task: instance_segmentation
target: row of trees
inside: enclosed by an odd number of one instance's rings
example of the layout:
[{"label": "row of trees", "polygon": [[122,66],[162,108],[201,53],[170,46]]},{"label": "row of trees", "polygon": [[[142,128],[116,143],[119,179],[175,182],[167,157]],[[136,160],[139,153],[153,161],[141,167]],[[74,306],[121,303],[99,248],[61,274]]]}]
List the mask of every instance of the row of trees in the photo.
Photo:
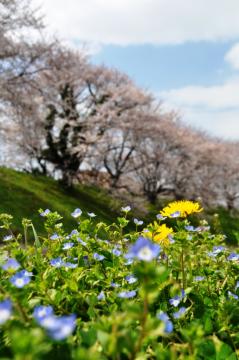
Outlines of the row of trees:
[{"label": "row of trees", "polygon": [[162,103],[158,103],[151,94],[137,87],[129,77],[116,70],[101,66],[92,65],[84,52],[73,50],[64,46],[58,41],[46,41],[41,19],[37,15],[32,9],[28,0],[0,0],[0,101],[2,142],[11,144],[12,153],[8,153],[5,163],[11,161],[12,166],[18,166],[32,172],[40,172],[60,179],[66,187],[78,181],[91,181],[118,191],[125,191],[133,194],[146,196],[149,201],[153,203],[161,196],[169,196],[178,199],[184,198],[193,199],[200,197],[206,206],[224,205],[231,209],[236,206],[239,195],[239,178],[238,147],[236,143],[223,142],[196,131],[182,124],[176,112],[164,112]]}]

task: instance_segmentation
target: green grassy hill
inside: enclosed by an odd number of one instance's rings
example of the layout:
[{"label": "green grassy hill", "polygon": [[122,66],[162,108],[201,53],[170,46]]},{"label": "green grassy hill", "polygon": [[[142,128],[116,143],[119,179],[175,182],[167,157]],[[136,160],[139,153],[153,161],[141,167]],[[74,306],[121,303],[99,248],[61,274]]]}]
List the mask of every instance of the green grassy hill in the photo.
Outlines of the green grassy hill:
[{"label": "green grassy hill", "polygon": [[[5,168],[0,168],[0,213],[8,213],[14,216],[13,227],[13,231],[17,232],[22,231],[22,227],[21,222],[22,218],[28,218],[32,220],[34,225],[40,234],[43,230],[43,220],[39,215],[38,211],[40,208],[44,209],[48,208],[53,211],[58,211],[64,218],[64,222],[66,229],[72,229],[76,224],[75,220],[71,217],[71,212],[78,207],[82,209],[83,213],[90,212],[96,213],[99,219],[108,223],[114,221],[118,215],[120,207],[126,204],[111,196],[104,190],[92,186],[80,185],[69,191],[64,190],[57,181],[43,176],[37,176],[20,172]],[[229,243],[234,244],[238,243],[239,225],[239,214],[236,210],[232,217],[225,209],[218,209],[214,210],[210,209],[206,214],[207,219],[216,231],[226,233]],[[148,205],[149,212],[145,217],[146,224],[153,219],[159,210]],[[135,213],[136,217],[140,216],[140,209],[135,209]],[[157,209],[161,209],[160,204]],[[214,216],[215,212],[219,215]],[[202,216],[205,217],[205,212]]]},{"label": "green grassy hill", "polygon": [[120,205],[119,202],[113,199],[104,191],[91,186],[78,186],[70,191],[64,190],[57,181],[43,176],[36,176],[20,172],[5,168],[0,168],[0,213],[7,213],[14,216],[13,227],[13,231],[18,231],[22,228],[21,221],[23,217],[31,219],[37,230],[41,232],[43,229],[42,225],[43,221],[38,212],[40,208],[44,209],[48,208],[53,211],[58,211],[64,218],[64,222],[67,228],[72,228],[76,224],[75,220],[71,217],[71,212],[78,207],[82,209],[83,213],[90,212],[95,212],[102,221],[110,222],[117,217],[117,209]]}]

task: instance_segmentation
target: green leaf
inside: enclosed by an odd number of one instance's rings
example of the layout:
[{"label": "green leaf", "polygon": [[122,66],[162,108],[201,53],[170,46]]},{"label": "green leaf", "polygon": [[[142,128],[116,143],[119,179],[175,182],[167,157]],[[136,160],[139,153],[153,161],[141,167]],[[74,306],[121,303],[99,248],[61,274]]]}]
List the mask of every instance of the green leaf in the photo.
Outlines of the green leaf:
[{"label": "green leaf", "polygon": [[41,244],[38,236],[35,229],[34,225],[31,223],[31,227],[34,235],[34,243],[37,248],[40,248],[41,246]]}]

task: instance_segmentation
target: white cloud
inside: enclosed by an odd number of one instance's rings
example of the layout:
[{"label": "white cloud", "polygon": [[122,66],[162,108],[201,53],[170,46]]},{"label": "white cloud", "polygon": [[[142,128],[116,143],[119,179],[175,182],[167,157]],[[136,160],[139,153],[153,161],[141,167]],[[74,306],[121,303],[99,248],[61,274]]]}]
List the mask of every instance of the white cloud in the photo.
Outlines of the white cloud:
[{"label": "white cloud", "polygon": [[204,86],[190,86],[158,93],[160,99],[164,99],[167,108],[174,108],[178,109],[184,121],[200,129],[205,130],[215,135],[230,139],[239,139],[239,78],[235,78],[220,86],[202,87]]},{"label": "white cloud", "polygon": [[235,69],[239,70],[239,43],[237,43],[227,52],[225,56],[225,60]]},{"label": "white cloud", "polygon": [[152,44],[173,44],[191,41],[210,40],[208,41],[233,39],[239,36],[239,4],[238,0],[151,0],[66,0],[34,0],[34,4],[42,4],[42,10],[46,15],[46,21],[49,25],[50,30],[56,32],[61,38],[91,42],[95,43],[125,45],[149,43]]},{"label": "white cloud", "polygon": [[212,86],[189,86],[177,89],[174,89],[160,93],[160,95],[168,101],[177,105],[196,107],[205,107],[217,110],[229,108],[239,108],[239,78],[234,78],[222,85]]},{"label": "white cloud", "polygon": [[209,109],[200,109],[196,110],[193,108],[185,108],[185,115],[183,120],[187,123],[191,125],[195,128],[206,131],[209,134],[223,138],[227,140],[239,140],[239,109],[235,110],[226,110],[218,112],[212,111]]}]

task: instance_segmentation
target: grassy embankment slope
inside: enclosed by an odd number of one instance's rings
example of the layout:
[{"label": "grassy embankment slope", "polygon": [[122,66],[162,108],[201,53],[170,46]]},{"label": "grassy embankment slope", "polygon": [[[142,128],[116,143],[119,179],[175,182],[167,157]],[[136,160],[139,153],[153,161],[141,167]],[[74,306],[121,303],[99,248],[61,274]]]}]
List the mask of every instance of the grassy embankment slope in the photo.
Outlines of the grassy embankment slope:
[{"label": "grassy embankment slope", "polygon": [[[77,206],[83,210],[83,214],[87,212],[93,212],[97,214],[97,219],[104,221],[108,223],[115,220],[119,212],[119,208],[124,204],[108,195],[106,191],[90,186],[76,186],[73,190],[69,191],[64,190],[58,183],[52,179],[41,176],[36,176],[20,172],[5,168],[0,168],[0,213],[8,213],[14,216],[13,226],[13,230],[17,232],[22,231],[21,218],[28,218],[32,220],[35,227],[41,233],[43,229],[43,222],[39,215],[38,210],[40,208],[44,209],[48,208],[54,211],[58,211],[64,218],[64,222],[66,229],[72,229],[77,224],[70,214]],[[239,234],[239,214],[237,211],[232,217],[226,210],[220,209],[208,211],[207,217],[210,223],[216,227],[216,230],[224,232],[231,243],[236,243],[237,233]],[[153,219],[158,210],[149,206],[150,211],[146,217],[146,223]],[[213,215],[216,211],[218,215],[217,219]],[[141,212],[136,210],[136,216]]]},{"label": "grassy embankment slope", "polygon": [[22,231],[21,219],[24,217],[32,220],[34,225],[40,233],[43,229],[43,220],[39,215],[38,209],[44,209],[48,208],[53,211],[58,211],[64,218],[64,223],[67,229],[71,229],[76,226],[76,222],[70,215],[73,210],[78,207],[82,209],[83,213],[90,212],[96,213],[99,219],[108,223],[117,217],[117,203],[103,191],[93,187],[83,186],[78,186],[74,189],[70,191],[66,191],[60,186],[58,182],[46,177],[40,176],[36,176],[20,172],[5,168],[0,168],[0,213],[6,213],[10,214],[14,217],[13,224],[13,231]]}]

